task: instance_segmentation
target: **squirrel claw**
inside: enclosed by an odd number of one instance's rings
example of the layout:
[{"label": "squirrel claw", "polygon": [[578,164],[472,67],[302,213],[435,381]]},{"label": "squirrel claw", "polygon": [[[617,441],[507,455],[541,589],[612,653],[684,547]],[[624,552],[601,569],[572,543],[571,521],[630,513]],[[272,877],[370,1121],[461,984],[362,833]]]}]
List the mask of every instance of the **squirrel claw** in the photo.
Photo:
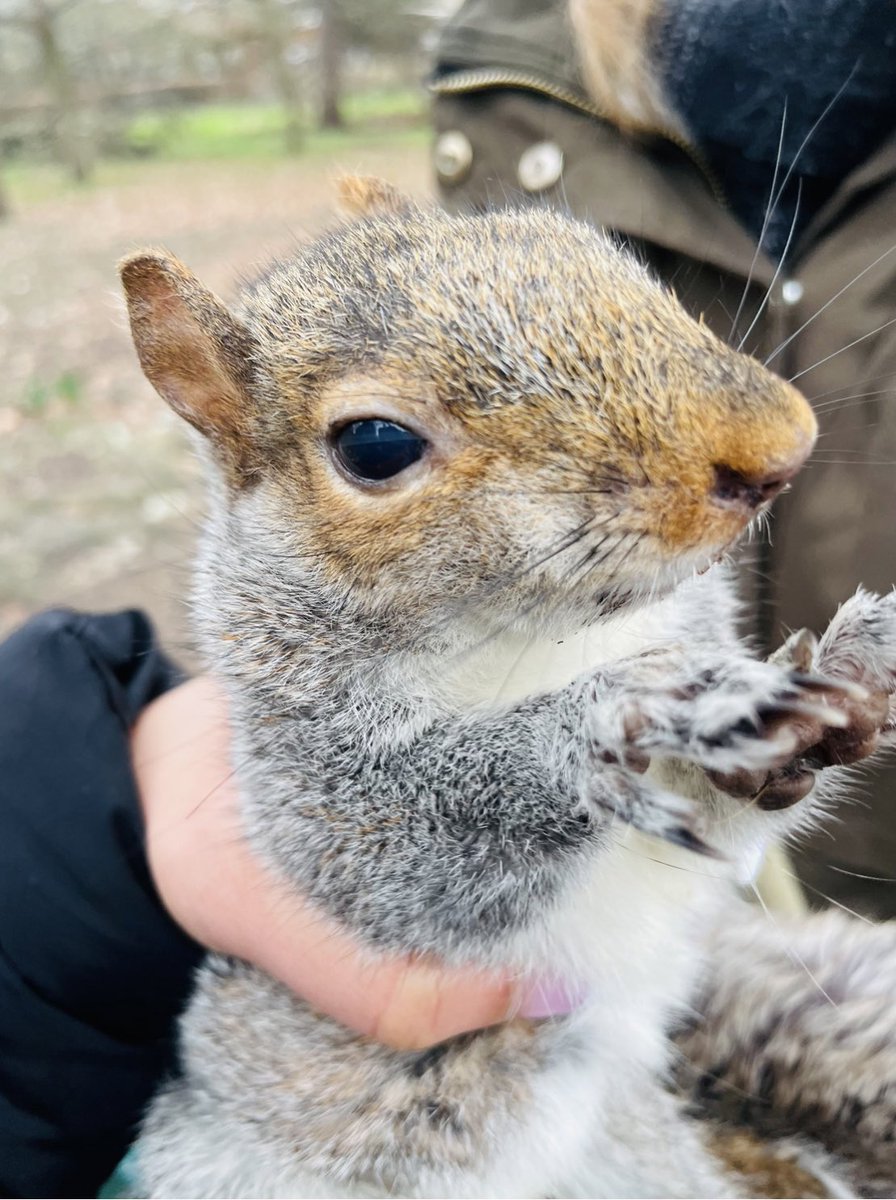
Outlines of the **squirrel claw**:
[{"label": "squirrel claw", "polygon": [[790,729],[796,738],[792,752],[767,772],[743,769],[727,772],[707,772],[714,785],[731,796],[753,803],[765,811],[777,811],[797,803],[812,791],[817,771],[859,763],[888,742],[893,721],[896,683],[896,603],[891,596],[880,598],[861,591],[841,608],[820,642],[803,629],[792,635],[768,661],[789,669],[789,680],[810,702],[792,703],[789,697],[759,711],[766,729]]},{"label": "squirrel claw", "polygon": [[823,693],[840,693],[854,700],[863,701],[867,699],[869,695],[868,689],[858,682],[842,678],[835,678],[809,672],[793,671],[790,676],[794,683],[802,690],[806,692]]},{"label": "squirrel claw", "polygon": [[705,857],[725,861],[725,856],[698,836],[687,826],[677,826],[666,829],[663,834],[663,839],[671,844],[676,845]]}]

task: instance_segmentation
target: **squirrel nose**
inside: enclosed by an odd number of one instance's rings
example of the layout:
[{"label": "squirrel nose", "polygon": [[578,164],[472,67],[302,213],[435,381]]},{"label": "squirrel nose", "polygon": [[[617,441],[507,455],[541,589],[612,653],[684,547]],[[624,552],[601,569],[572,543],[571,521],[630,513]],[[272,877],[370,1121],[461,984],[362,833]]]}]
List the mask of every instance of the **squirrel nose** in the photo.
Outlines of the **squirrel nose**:
[{"label": "squirrel nose", "polygon": [[763,419],[758,425],[748,415],[743,421],[734,413],[723,425],[721,435],[714,433],[715,453],[710,448],[709,461],[712,465],[708,489],[710,502],[749,520],[755,512],[773,500],[797,474],[811,453],[817,435],[817,423],[808,403],[796,389],[780,383],[768,396],[768,417],[764,408],[758,410]]},{"label": "squirrel nose", "polygon": [[802,466],[805,456],[801,455],[799,460],[764,474],[748,474],[724,464],[714,464],[714,479],[710,493],[713,500],[727,507],[734,507],[754,511],[770,501],[781,492]]}]

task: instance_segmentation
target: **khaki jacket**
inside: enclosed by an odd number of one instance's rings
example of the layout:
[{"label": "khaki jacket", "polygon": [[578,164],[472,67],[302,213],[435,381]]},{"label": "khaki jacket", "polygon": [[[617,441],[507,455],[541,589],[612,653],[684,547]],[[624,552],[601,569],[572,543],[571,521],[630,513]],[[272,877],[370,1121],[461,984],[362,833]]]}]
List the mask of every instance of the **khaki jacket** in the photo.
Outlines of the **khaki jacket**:
[{"label": "khaki jacket", "polygon": [[[528,200],[568,207],[574,214],[621,234],[674,289],[685,306],[735,345],[745,336],[745,347],[787,378],[794,378],[815,407],[822,427],[817,451],[790,494],[777,501],[769,539],[755,550],[749,577],[757,632],[766,645],[777,644],[786,630],[806,626],[820,631],[858,584],[883,592],[896,584],[896,135],[850,177],[812,221],[793,250],[785,277],[731,214],[721,185],[683,137],[626,134],[601,114],[581,83],[574,46],[560,7],[533,0],[478,0],[467,4],[443,34],[435,83],[436,166],[443,202],[454,210]],[[831,869],[828,865],[896,878],[896,769],[877,769],[868,808],[854,805],[818,842],[801,868],[809,885],[896,916],[896,884],[874,888]]]}]

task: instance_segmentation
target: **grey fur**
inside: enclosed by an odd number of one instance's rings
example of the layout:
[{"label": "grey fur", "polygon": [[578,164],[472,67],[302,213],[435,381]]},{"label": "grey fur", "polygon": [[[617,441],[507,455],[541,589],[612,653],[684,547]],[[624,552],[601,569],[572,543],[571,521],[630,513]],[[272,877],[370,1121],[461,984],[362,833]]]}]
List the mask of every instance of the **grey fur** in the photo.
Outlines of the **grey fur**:
[{"label": "grey fur", "polygon": [[896,1040],[893,1035],[893,1003],[896,992],[896,932],[891,924],[875,926],[834,910],[797,920],[780,917],[770,921],[756,908],[740,905],[729,908],[713,933],[711,947],[712,973],[698,999],[699,1016],[678,1034],[682,1082],[703,1118],[749,1125],[770,1139],[795,1134],[809,1135],[848,1161],[852,1185],[864,1196],[891,1196],[896,1178]]},{"label": "grey fur", "polygon": [[[831,800],[843,771],[828,771],[807,802],[768,814],[713,787],[706,772],[773,771],[797,752],[794,722],[838,723],[839,713],[784,661],[760,663],[735,635],[735,603],[722,567],[709,568],[731,538],[692,538],[668,496],[698,503],[666,463],[715,453],[689,406],[711,397],[718,439],[755,413],[784,437],[800,409],[787,387],[717,343],[631,262],[591,230],[548,213],[493,216],[459,222],[412,209],[352,226],[269,273],[244,299],[238,342],[251,346],[251,386],[240,485],[227,476],[220,449],[206,450],[212,500],[196,591],[196,620],[208,664],[226,689],[234,712],[234,755],[249,838],[269,865],[370,946],[584,980],[593,995],[576,1015],[475,1033],[425,1055],[400,1054],[351,1035],[248,965],[210,959],[182,1023],[182,1072],[152,1104],[137,1151],[151,1196],[421,1195],[732,1196],[749,1185],[712,1153],[706,1129],[669,1090],[667,1028],[687,1011],[715,947],[706,936],[738,880],[770,840],[805,828]],[[364,553],[387,555],[378,570],[349,563],[319,483],[327,448],[300,423],[334,380],[361,370],[386,381],[364,403],[387,404],[407,373],[436,389],[435,409],[479,463],[418,514],[420,523]],[[497,645],[563,645],[582,631],[608,644],[560,681],[505,699],[482,684],[478,700],[463,697]],[[860,594],[821,641],[817,665],[894,680],[896,617],[891,601]],[[489,442],[499,418],[526,440],[528,458],[517,460],[513,437],[496,459]],[[824,1163],[834,1195],[849,1191],[849,1169]],[[576,453],[579,429],[590,431],[588,455]],[[655,513],[670,526],[665,542],[650,524]],[[548,234],[566,253],[544,254]]]}]

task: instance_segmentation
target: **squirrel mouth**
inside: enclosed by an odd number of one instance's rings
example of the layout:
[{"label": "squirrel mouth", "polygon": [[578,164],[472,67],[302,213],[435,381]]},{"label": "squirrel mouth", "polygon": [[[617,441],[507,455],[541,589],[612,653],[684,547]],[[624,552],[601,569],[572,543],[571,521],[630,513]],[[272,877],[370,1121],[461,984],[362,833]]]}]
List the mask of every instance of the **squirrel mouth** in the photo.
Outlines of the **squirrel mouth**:
[{"label": "squirrel mouth", "polygon": [[736,535],[728,540],[703,566],[697,569],[697,575],[701,576],[705,574],[713,567],[721,563],[726,557],[739,540],[740,535]]}]

